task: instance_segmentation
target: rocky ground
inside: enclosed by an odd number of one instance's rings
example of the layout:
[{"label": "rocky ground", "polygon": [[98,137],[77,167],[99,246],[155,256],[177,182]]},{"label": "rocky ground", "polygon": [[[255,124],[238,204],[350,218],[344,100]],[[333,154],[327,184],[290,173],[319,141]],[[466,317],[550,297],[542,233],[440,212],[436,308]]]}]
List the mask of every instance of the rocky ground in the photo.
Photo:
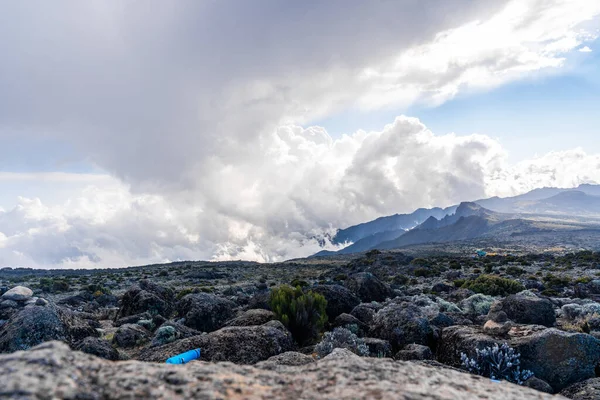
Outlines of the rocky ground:
[{"label": "rocky ground", "polygon": [[[398,398],[415,399],[494,398],[548,398],[548,393],[576,399],[600,399],[600,254],[587,252],[569,254],[491,255],[480,257],[448,255],[416,257],[397,252],[374,252],[353,256],[299,260],[276,264],[189,262],[111,270],[45,271],[5,268],[0,271],[0,353],[1,398],[227,398]],[[201,359],[182,366],[164,365],[166,358],[200,347]],[[503,365],[500,375],[491,380],[489,367],[496,362]],[[481,356],[487,347],[492,353]]]}]

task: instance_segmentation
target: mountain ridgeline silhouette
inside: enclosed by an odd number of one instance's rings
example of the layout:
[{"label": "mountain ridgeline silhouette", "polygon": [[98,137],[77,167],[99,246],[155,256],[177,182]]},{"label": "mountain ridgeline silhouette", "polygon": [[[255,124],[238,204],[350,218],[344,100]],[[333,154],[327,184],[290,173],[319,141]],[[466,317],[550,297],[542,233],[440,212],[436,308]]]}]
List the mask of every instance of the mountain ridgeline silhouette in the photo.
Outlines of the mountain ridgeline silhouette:
[{"label": "mountain ridgeline silhouette", "polygon": [[[588,229],[600,231],[600,185],[584,184],[574,189],[546,188],[536,189],[522,195],[506,198],[494,197],[461,204],[445,208],[419,209],[410,214],[398,214],[384,217],[339,230],[332,240],[334,244],[352,243],[337,252],[327,251],[318,252],[315,256],[356,253],[376,249],[391,249],[427,243],[445,243],[480,238],[497,238],[542,232]],[[598,219],[598,224],[590,227],[570,224],[564,221],[571,217]]]}]

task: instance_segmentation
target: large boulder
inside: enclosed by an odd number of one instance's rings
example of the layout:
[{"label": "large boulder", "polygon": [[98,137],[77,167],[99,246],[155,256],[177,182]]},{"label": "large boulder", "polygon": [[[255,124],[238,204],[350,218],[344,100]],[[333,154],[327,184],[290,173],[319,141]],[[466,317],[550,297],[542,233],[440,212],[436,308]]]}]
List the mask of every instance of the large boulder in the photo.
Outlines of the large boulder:
[{"label": "large boulder", "polygon": [[139,325],[135,324],[125,324],[118,328],[114,335],[113,341],[116,345],[123,348],[130,348],[142,345],[150,340],[151,334],[147,329]]},{"label": "large boulder", "polygon": [[524,387],[503,382],[497,383],[490,380],[449,369],[396,361],[387,359],[361,358],[344,349],[336,349],[324,359],[299,366],[281,366],[275,370],[224,363],[193,362],[182,366],[134,361],[124,362],[112,362],[72,350],[57,341],[41,345],[30,351],[0,356],[1,396],[5,398],[32,399],[122,399],[145,398],[161,399],[220,398],[253,399],[360,399],[373,398],[460,400],[492,399],[505,400],[565,400],[560,396],[553,396]]},{"label": "large boulder", "polygon": [[562,395],[573,400],[596,400],[600,399],[600,378],[591,378],[584,381],[576,383],[562,390],[560,393]]},{"label": "large boulder", "polygon": [[118,350],[113,347],[111,343],[107,340],[94,337],[87,337],[75,345],[74,349],[85,353],[90,354],[109,360],[115,361],[121,359],[120,354]]},{"label": "large boulder", "polygon": [[371,273],[367,272],[361,272],[349,276],[345,281],[345,286],[351,291],[358,295],[363,302],[378,301],[384,301],[393,295],[393,291],[384,283]]},{"label": "large boulder", "polygon": [[28,301],[33,295],[33,291],[27,287],[21,286],[16,286],[9,290],[4,293],[0,298],[3,300],[10,300],[18,302]]},{"label": "large boulder", "polygon": [[58,307],[52,303],[43,306],[30,305],[23,308],[12,316],[7,322],[0,327],[0,352],[11,352],[28,349],[45,341],[58,340],[74,343],[88,336],[98,336],[97,327],[97,322],[82,318],[79,314]]},{"label": "large boulder", "polygon": [[383,306],[378,303],[361,303],[355,307],[350,313],[352,315],[363,323],[367,325],[371,324],[376,314]]},{"label": "large boulder", "polygon": [[348,289],[340,285],[319,285],[308,289],[314,292],[323,295],[327,301],[326,312],[330,321],[334,320],[339,315],[343,313],[350,313],[354,307],[360,304],[360,299],[356,296]]},{"label": "large boulder", "polygon": [[203,293],[185,295],[177,305],[177,310],[179,317],[184,318],[184,324],[189,327],[204,332],[212,332],[222,327],[235,315],[234,310],[236,304],[229,300],[217,296],[213,294]]},{"label": "large boulder", "polygon": [[294,344],[291,334],[279,321],[271,321],[263,325],[257,326],[246,326],[226,327],[210,333],[181,340],[162,346],[151,348],[141,353],[140,359],[146,361],[164,362],[168,358],[192,349],[201,348],[201,360],[208,361],[229,361],[240,364],[253,364],[284,352],[294,350]]},{"label": "large boulder", "polygon": [[226,326],[248,326],[261,325],[275,319],[275,315],[272,311],[263,309],[251,309],[246,311],[242,314],[226,322]]},{"label": "large boulder", "polygon": [[474,357],[477,349],[481,349],[501,342],[481,332],[481,328],[470,326],[451,326],[442,330],[437,349],[437,360],[443,363],[455,367],[461,367],[461,353],[465,353],[470,357]]},{"label": "large boulder", "polygon": [[515,322],[523,324],[529,324],[542,325],[550,327],[554,325],[556,321],[555,311],[552,302],[548,299],[531,296],[526,296],[518,295],[510,295],[500,301],[498,310],[505,312],[509,319]]},{"label": "large boulder", "polygon": [[419,308],[409,303],[402,303],[400,304],[392,303],[377,312],[372,322],[371,329],[372,336],[387,340],[390,342],[395,352],[401,349],[406,345],[412,343],[427,345],[431,344],[432,340],[433,331],[426,316],[424,316]]},{"label": "large boulder", "polygon": [[121,300],[121,307],[118,314],[117,319],[146,312],[152,315],[160,314],[168,318],[173,311],[174,293],[171,289],[158,285],[148,280],[141,280],[138,285],[132,287],[126,291]]},{"label": "large boulder", "polygon": [[521,354],[521,366],[534,372],[535,376],[548,382],[557,392],[572,384],[596,376],[595,370],[600,363],[600,341],[589,335],[580,333],[570,333],[551,328],[526,336],[512,339],[509,344]]}]

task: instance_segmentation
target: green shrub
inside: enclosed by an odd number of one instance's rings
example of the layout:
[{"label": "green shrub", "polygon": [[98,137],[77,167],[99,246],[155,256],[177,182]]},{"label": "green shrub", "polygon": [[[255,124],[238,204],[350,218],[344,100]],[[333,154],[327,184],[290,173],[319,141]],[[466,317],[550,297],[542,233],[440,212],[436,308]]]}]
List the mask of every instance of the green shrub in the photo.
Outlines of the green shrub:
[{"label": "green shrub", "polygon": [[177,299],[179,300],[183,298],[185,296],[189,294],[193,293],[193,288],[185,288],[181,290],[180,290],[176,296]]},{"label": "green shrub", "polygon": [[458,288],[462,287],[465,284],[466,280],[467,279],[457,279],[453,281],[454,286]]},{"label": "green shrub", "polygon": [[493,296],[514,294],[526,289],[521,283],[513,280],[491,275],[481,275],[474,280],[468,281],[463,284],[462,287],[471,290],[475,292]]},{"label": "green shrub", "polygon": [[334,277],[334,281],[343,281],[347,279],[348,277],[347,275],[342,273],[343,274],[339,274]]},{"label": "green shrub", "polygon": [[508,266],[510,267],[506,268],[506,273],[513,276],[519,276],[525,273],[526,271],[523,269],[519,267],[515,266]]},{"label": "green shrub", "polygon": [[161,270],[158,274],[159,277],[164,277],[168,276],[168,271],[166,270]]},{"label": "green shrub", "polygon": [[297,278],[296,278],[292,280],[291,285],[291,286],[296,287],[302,287],[309,286],[309,283],[304,280]]},{"label": "green shrub", "polygon": [[559,277],[554,275],[550,273],[543,277],[543,281],[546,286],[550,288],[561,288],[566,286],[570,284],[571,280],[567,277]]},{"label": "green shrub", "polygon": [[397,275],[392,278],[392,283],[399,285],[405,285],[409,282],[409,278],[404,275]]},{"label": "green shrub", "polygon": [[313,343],[318,337],[323,330],[324,326],[328,319],[326,312],[326,308],[327,302],[323,296],[317,293],[310,291],[304,294],[299,287],[294,288],[284,285],[277,288],[273,289],[270,296],[269,305],[276,316],[290,331],[292,335],[297,342],[301,346]]}]

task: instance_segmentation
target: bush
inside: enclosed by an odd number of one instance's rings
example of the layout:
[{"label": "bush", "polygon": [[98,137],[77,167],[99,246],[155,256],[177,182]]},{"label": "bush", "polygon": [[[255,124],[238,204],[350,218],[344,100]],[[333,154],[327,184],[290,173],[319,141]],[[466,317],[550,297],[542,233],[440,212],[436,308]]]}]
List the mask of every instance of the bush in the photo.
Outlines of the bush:
[{"label": "bush", "polygon": [[561,288],[566,286],[570,284],[571,280],[567,277],[558,277],[550,273],[547,274],[547,275],[543,277],[543,281],[546,286],[550,288]]},{"label": "bush", "polygon": [[326,332],[322,341],[315,346],[315,351],[320,357],[324,357],[332,352],[336,348],[345,348],[360,356],[369,356],[369,349],[365,342],[350,330],[343,327],[337,327],[331,332]]},{"label": "bush", "polygon": [[461,353],[462,367],[471,373],[497,380],[504,380],[521,385],[528,379],[533,376],[533,372],[529,370],[520,370],[520,354],[515,351],[505,343],[500,346],[496,344],[492,347],[487,347],[481,350],[476,349],[476,357],[473,359],[469,358],[465,353]]},{"label": "bush", "polygon": [[185,288],[181,290],[180,290],[176,296],[176,299],[179,300],[186,296],[186,295],[190,294],[194,292],[193,288]]},{"label": "bush", "polygon": [[499,296],[497,295],[505,296],[511,294],[515,294],[526,289],[521,283],[513,280],[491,275],[482,275],[473,280],[465,282],[462,287],[471,290],[475,292],[493,296]]},{"label": "bush", "polygon": [[159,277],[164,277],[168,276],[168,271],[166,270],[161,270],[158,274]]},{"label": "bush", "polygon": [[291,285],[293,287],[302,287],[309,286],[309,283],[304,280],[298,279],[300,278],[296,278],[292,280]]},{"label": "bush", "polygon": [[506,273],[513,276],[519,276],[525,273],[526,271],[523,269],[519,267],[515,266],[510,266],[506,268]]},{"label": "bush", "polygon": [[323,296],[317,293],[310,291],[304,294],[299,286],[295,288],[285,285],[272,290],[270,297],[269,304],[278,319],[288,328],[299,345],[304,345],[309,344],[315,340],[322,331],[324,326],[328,319],[326,312],[326,308],[327,302]]},{"label": "bush", "polygon": [[465,314],[474,316],[483,315],[488,313],[494,301],[493,297],[482,294],[475,294],[463,300],[460,304],[461,308]]}]

